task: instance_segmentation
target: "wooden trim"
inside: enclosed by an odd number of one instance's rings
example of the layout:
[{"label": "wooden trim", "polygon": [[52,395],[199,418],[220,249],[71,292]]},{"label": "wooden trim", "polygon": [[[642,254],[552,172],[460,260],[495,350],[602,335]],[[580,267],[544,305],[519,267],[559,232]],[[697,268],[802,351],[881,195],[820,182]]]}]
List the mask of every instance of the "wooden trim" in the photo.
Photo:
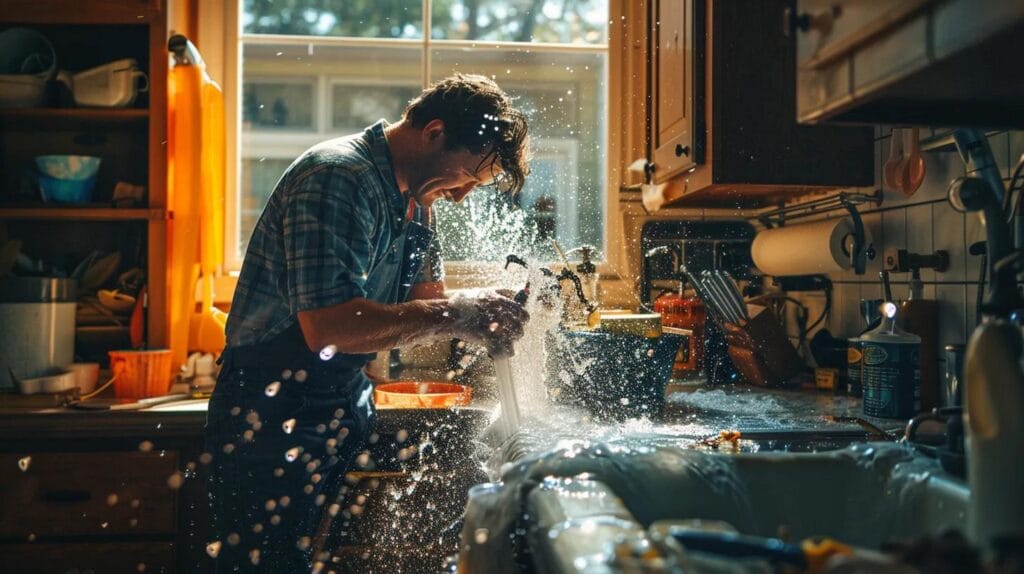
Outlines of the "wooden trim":
[{"label": "wooden trim", "polygon": [[819,68],[846,56],[851,52],[906,20],[930,4],[934,4],[938,0],[905,0],[888,12],[881,15],[859,30],[837,42],[830,43],[818,51],[812,58],[801,64],[801,66],[810,69]]},{"label": "wooden trim", "polygon": [[97,207],[59,207],[35,206],[33,207],[0,207],[0,220],[60,220],[83,221],[122,221],[145,220],[164,220],[170,215],[162,209]]},{"label": "wooden trim", "polygon": [[[167,211],[167,104],[168,51],[166,44],[168,38],[166,14],[162,14],[163,18],[156,18],[150,25],[149,43],[150,95],[148,195],[150,209]],[[152,348],[165,346],[168,341],[168,322],[167,297],[168,283],[166,241],[167,224],[165,220],[151,220],[147,228],[147,290],[148,304],[146,342]]]},{"label": "wooden trim", "polygon": [[0,10],[0,23],[71,24],[146,24],[159,21],[164,15],[161,9],[161,0],[80,0],[71,10],[67,0],[3,0],[3,10]]}]

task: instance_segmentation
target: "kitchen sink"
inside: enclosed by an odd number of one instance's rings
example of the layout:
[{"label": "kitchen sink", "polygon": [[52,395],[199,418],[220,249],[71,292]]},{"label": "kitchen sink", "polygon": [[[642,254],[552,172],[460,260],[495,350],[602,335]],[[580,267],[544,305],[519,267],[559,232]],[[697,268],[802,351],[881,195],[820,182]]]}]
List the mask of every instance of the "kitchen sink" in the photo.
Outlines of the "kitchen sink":
[{"label": "kitchen sink", "polygon": [[[884,542],[934,535],[950,529],[965,531],[969,490],[964,482],[943,472],[937,463],[898,443],[857,443],[846,448],[820,453],[766,452],[725,454],[678,448],[619,448],[605,444],[579,445],[525,458],[504,473],[502,484],[470,498],[463,535],[470,543],[462,558],[474,570],[514,572],[499,563],[522,553],[521,546],[529,547],[533,570],[540,572],[618,572],[616,547],[629,540],[633,547],[649,545],[652,525],[695,520],[725,522],[742,534],[772,538],[783,532],[793,541],[823,535],[853,546],[877,550]],[[494,520],[495,516],[527,516],[503,523]],[[520,548],[507,540],[521,537]],[[480,529],[489,533],[481,543]]]}]

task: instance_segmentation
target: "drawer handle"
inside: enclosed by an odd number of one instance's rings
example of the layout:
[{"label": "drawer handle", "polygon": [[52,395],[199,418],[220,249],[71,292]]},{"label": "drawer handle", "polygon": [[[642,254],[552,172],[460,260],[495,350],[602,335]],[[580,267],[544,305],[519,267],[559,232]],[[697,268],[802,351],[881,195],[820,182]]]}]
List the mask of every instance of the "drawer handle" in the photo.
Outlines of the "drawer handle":
[{"label": "drawer handle", "polygon": [[76,503],[89,501],[91,498],[91,493],[86,490],[53,490],[45,492],[42,499],[47,502],[62,503]]}]

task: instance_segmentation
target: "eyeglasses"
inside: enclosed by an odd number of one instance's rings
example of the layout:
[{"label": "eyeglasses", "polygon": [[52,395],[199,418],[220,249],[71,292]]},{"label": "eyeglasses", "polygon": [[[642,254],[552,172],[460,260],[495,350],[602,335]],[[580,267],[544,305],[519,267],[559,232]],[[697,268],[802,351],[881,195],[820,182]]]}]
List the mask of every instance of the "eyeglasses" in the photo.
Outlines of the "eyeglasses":
[{"label": "eyeglasses", "polygon": [[478,187],[503,194],[507,194],[512,191],[513,182],[511,177],[504,172],[500,172],[493,175],[493,180],[489,183],[478,186]]}]

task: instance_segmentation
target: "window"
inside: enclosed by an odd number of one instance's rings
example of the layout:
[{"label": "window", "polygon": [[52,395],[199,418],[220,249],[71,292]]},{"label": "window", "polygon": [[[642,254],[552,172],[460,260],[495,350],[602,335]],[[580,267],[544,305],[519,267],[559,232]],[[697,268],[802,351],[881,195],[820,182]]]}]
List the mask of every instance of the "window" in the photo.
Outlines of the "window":
[{"label": "window", "polygon": [[241,18],[241,92],[240,168],[233,238],[228,237],[239,263],[255,223],[278,178],[293,159],[318,141],[355,133],[381,118],[396,122],[407,102],[429,83],[456,72],[483,74],[494,78],[529,116],[532,146],[532,172],[515,206],[488,191],[478,190],[462,204],[436,203],[446,261],[501,260],[507,252],[531,244],[541,246],[545,257],[554,257],[551,238],[567,249],[585,243],[603,246],[606,211],[606,139],[609,0],[377,0],[368,3],[349,0],[243,0]]}]

